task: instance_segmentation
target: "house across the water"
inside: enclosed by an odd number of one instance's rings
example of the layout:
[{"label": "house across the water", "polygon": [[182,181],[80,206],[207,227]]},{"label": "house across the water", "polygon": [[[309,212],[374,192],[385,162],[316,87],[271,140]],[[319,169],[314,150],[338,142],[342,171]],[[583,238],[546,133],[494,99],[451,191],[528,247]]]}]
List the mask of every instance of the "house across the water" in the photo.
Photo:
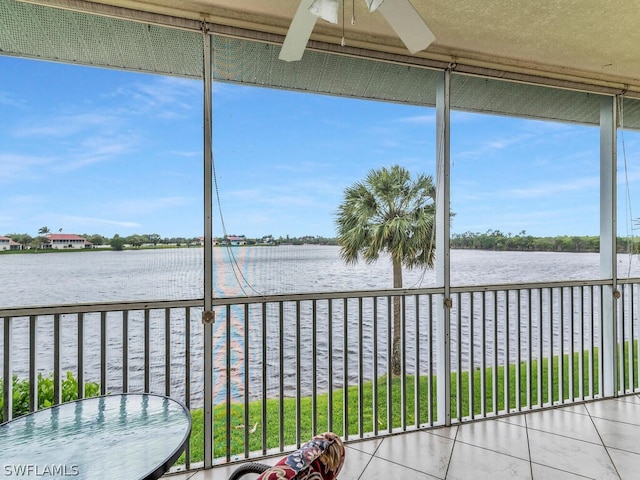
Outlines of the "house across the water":
[{"label": "house across the water", "polygon": [[41,248],[46,249],[77,249],[92,248],[93,244],[87,240],[85,238],[75,234],[47,234],[46,237],[47,240],[43,242]]},{"label": "house across the water", "polygon": [[13,250],[20,250],[22,249],[22,245],[8,237],[2,236],[0,236],[0,251]]},{"label": "house across the water", "polygon": [[245,236],[243,235],[238,236],[236,235],[230,235],[226,237],[228,244],[228,245],[235,246],[243,246],[247,245],[247,241]]}]

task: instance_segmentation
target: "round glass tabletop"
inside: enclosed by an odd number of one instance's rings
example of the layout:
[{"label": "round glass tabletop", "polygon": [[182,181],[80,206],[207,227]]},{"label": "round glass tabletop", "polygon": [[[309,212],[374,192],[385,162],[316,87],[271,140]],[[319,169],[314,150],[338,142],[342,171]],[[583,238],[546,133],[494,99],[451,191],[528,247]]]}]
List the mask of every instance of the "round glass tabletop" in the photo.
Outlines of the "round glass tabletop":
[{"label": "round glass tabletop", "polygon": [[115,479],[157,479],[171,467],[185,449],[191,429],[191,417],[189,411],[180,403],[170,398],[152,394],[118,394],[79,400],[62,404],[26,415],[0,425],[0,477],[4,478]]}]

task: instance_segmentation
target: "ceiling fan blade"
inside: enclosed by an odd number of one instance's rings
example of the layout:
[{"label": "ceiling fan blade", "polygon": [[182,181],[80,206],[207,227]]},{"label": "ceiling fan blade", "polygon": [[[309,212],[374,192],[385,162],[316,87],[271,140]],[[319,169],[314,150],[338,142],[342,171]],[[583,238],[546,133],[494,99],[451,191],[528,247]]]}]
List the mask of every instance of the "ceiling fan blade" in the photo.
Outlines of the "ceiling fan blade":
[{"label": "ceiling fan blade", "polygon": [[435,36],[415,9],[408,0],[385,0],[380,2],[377,9],[384,17],[398,36],[403,42],[409,51],[413,54],[425,49],[435,40]]},{"label": "ceiling fan blade", "polygon": [[338,24],[338,18],[339,0],[314,0],[312,4],[309,9],[311,13],[321,18],[326,21],[334,24]]},{"label": "ceiling fan blade", "polygon": [[367,5],[370,13],[374,12],[380,5],[384,0],[364,0]]},{"label": "ceiling fan blade", "polygon": [[314,0],[301,0],[299,6],[290,26],[284,41],[278,59],[290,62],[293,61],[299,61],[302,57],[307,44],[318,17],[310,12],[310,8]]}]

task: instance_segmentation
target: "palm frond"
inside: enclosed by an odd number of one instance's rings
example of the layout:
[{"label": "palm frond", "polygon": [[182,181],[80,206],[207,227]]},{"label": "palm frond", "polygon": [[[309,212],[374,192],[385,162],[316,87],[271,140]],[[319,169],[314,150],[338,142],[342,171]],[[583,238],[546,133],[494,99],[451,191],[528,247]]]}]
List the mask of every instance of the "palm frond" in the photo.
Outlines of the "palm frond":
[{"label": "palm frond", "polygon": [[433,244],[434,232],[435,198],[436,194],[432,176],[420,174],[413,180],[409,171],[395,164],[389,168],[383,167],[377,170],[370,170],[364,180],[345,189],[343,202],[339,205],[336,215],[336,223],[342,258],[346,263],[355,263],[361,258],[370,263],[376,261],[381,253],[386,252],[390,254],[394,262],[398,262],[408,268],[422,266],[433,267],[435,253]]}]

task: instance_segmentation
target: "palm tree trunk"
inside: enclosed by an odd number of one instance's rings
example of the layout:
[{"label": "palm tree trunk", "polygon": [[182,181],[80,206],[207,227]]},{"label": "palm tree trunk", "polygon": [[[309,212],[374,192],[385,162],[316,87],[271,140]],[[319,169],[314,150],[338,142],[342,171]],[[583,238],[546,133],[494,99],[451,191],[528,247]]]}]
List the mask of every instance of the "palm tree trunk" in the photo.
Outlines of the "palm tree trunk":
[{"label": "palm tree trunk", "polygon": [[[401,298],[398,296],[393,296],[393,339],[392,348],[391,371],[394,376],[399,376],[401,373],[401,353],[400,349],[401,331]],[[400,261],[393,259],[393,288],[402,288],[402,267]]]}]

